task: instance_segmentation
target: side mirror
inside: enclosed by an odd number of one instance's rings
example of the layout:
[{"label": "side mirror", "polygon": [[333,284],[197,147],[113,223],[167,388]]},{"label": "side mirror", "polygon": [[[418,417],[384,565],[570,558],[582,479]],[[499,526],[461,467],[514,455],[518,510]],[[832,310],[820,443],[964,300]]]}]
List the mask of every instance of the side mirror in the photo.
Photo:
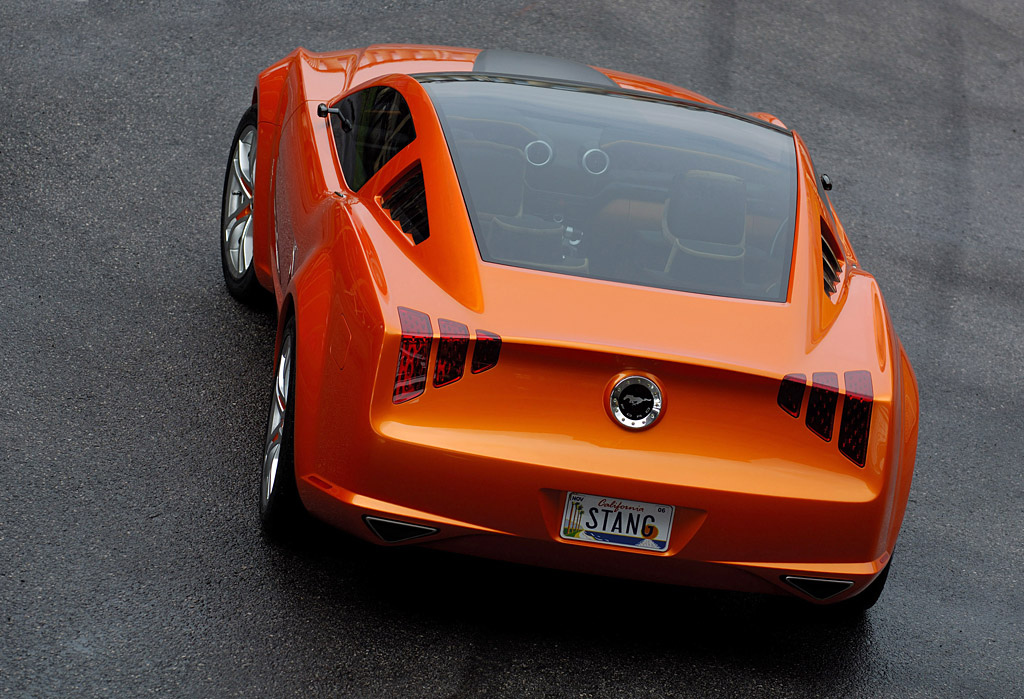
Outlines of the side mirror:
[{"label": "side mirror", "polygon": [[820,179],[822,186],[825,191],[831,191],[833,187],[832,179],[826,174],[822,174]]},{"label": "side mirror", "polygon": [[343,115],[340,108],[334,107],[328,107],[325,103],[318,104],[317,113],[320,118],[329,118],[330,115],[334,115],[338,117],[345,132],[349,132],[352,128],[352,123],[347,117]]}]

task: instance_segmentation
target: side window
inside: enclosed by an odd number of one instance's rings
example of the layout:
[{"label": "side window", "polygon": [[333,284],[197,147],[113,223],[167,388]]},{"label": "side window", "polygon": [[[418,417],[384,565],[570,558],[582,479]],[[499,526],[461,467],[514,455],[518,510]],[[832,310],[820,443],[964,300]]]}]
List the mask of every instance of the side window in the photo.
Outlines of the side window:
[{"label": "side window", "polygon": [[350,95],[337,104],[353,127],[346,132],[338,115],[331,115],[331,124],[342,169],[346,181],[353,191],[357,191],[393,157],[415,138],[415,130],[407,103],[398,91],[386,86],[374,86]]}]

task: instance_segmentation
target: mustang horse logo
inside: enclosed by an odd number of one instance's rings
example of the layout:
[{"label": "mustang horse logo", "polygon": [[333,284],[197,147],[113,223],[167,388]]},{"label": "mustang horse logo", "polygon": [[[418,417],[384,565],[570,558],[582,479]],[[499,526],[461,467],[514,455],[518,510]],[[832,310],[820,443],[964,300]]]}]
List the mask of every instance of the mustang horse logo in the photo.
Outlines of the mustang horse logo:
[{"label": "mustang horse logo", "polygon": [[624,402],[629,404],[634,407],[647,402],[652,402],[653,398],[649,397],[645,397],[632,395],[625,395],[620,399]]}]

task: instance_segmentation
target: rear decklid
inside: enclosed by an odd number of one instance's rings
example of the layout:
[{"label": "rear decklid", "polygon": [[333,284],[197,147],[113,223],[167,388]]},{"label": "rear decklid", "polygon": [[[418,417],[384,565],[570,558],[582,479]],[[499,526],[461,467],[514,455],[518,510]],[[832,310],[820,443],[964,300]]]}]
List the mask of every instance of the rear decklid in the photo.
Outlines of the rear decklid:
[{"label": "rear decklid", "polygon": [[[377,248],[387,279],[384,343],[373,406],[374,429],[394,439],[499,458],[522,458],[563,468],[618,470],[623,456],[641,462],[634,475],[652,480],[686,475],[687,481],[736,489],[755,463],[781,493],[802,469],[832,471],[844,480],[850,472],[829,431],[815,426],[840,420],[847,372],[867,372],[876,404],[892,400],[891,350],[884,311],[872,277],[850,268],[832,293],[823,291],[821,212],[811,168],[791,133],[731,114],[654,99],[657,136],[601,127],[609,117],[590,105],[587,127],[562,129],[559,94],[576,92],[572,86],[499,84],[548,91],[518,118],[481,111],[476,79],[462,81],[438,75],[438,85],[458,87],[442,104],[427,75],[419,77],[436,107],[461,185],[437,158],[421,159],[431,235],[417,243],[374,202],[366,205],[393,243]],[[659,421],[643,432],[628,431],[609,415],[609,394],[616,380],[632,373],[647,376],[661,387],[665,401]],[[499,361],[474,374],[471,357],[490,335],[501,337]],[[695,140],[676,143],[662,106],[673,116],[688,113]],[[468,164],[479,155],[482,164],[503,162],[502,187],[474,188],[489,170]],[[715,286],[716,271],[698,284],[702,266],[730,270],[731,286]],[[787,375],[786,392],[803,381],[798,409],[779,397]],[[629,256],[638,276],[618,276],[616,261]],[[766,260],[786,262],[770,268],[778,279],[747,269]],[[660,266],[631,252],[643,245],[662,255]],[[414,327],[402,328],[400,306],[420,313]],[[634,106],[635,97],[601,95],[617,108]],[[437,380],[438,367],[452,363],[463,371]],[[864,483],[854,478],[849,497],[865,497]],[[583,169],[571,180],[560,178],[556,167]],[[673,277],[675,261],[684,256],[691,265]],[[423,355],[412,362],[402,343]],[[436,153],[438,143],[418,135]],[[394,169],[408,168],[399,155]],[[770,173],[785,184],[776,190]]]},{"label": "rear decklid", "polygon": [[[397,322],[383,351],[374,420],[389,437],[501,459],[514,458],[566,468],[615,474],[628,462],[631,477],[715,488],[800,493],[804,483],[809,498],[820,487],[821,470],[834,473],[845,497],[858,500],[869,496],[856,466],[838,447],[844,404],[849,375],[868,376],[868,399],[875,405],[873,435],[884,435],[893,378],[883,311],[875,282],[868,274],[852,273],[844,292],[846,309],[827,329],[816,328],[806,303],[775,303],[721,298],[576,278],[481,263],[484,310],[475,314],[458,305],[433,304],[429,294],[406,302],[429,317],[432,340],[422,393],[400,405],[392,401],[401,330]],[[663,397],[662,413],[650,429],[632,432],[612,420],[608,398],[616,381],[631,375],[647,376],[659,386]],[[459,380],[438,386],[435,379],[446,338],[442,321],[463,324],[471,337]],[[495,364],[476,374],[472,370],[477,344],[493,334],[502,340]],[[793,287],[797,296],[811,284],[807,279]],[[796,381],[800,382],[795,411],[791,403]]]}]

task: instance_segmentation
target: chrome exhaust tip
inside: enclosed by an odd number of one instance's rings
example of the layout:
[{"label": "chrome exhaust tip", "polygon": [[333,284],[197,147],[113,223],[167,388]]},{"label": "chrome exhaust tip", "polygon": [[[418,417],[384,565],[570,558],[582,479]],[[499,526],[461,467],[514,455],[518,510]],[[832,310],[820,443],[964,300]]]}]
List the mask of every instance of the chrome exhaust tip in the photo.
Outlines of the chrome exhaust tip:
[{"label": "chrome exhaust tip", "polygon": [[363,519],[370,530],[382,540],[388,543],[395,543],[428,536],[438,533],[438,528],[409,523],[364,514]]},{"label": "chrome exhaust tip", "polygon": [[845,580],[816,578],[797,576],[785,576],[783,580],[805,594],[820,601],[828,600],[846,590],[853,585],[853,581]]}]

